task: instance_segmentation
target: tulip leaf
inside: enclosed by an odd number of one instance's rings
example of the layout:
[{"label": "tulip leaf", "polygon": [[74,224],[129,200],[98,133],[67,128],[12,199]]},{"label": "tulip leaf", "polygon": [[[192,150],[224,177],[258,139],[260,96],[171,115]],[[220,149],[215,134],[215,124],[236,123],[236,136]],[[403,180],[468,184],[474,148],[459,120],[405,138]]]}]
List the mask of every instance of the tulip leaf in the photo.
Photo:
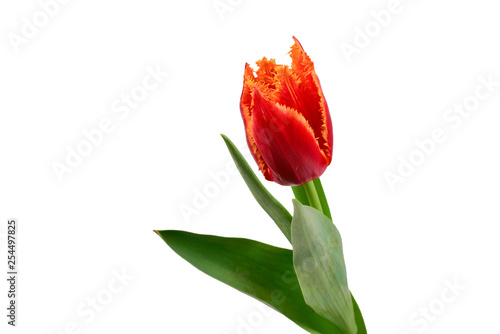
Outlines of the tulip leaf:
[{"label": "tulip leaf", "polygon": [[311,333],[320,334],[345,334],[333,323],[313,310],[304,300],[293,266],[293,256],[291,250],[276,247],[248,239],[230,238],[208,235],[201,235],[183,231],[170,230],[154,231],[179,255],[198,269],[212,277],[266,304],[284,315],[301,327]]},{"label": "tulip leaf", "polygon": [[[358,328],[357,334],[367,334],[367,332],[363,317],[358,305],[355,299],[351,294],[354,311],[356,324]],[[321,203],[325,216],[331,219],[329,207],[326,198],[320,179],[313,180],[320,199]],[[292,189],[296,199],[304,205],[309,205],[309,201],[307,195],[303,186],[293,186]]]},{"label": "tulip leaf", "polygon": [[291,242],[291,226],[292,216],[276,198],[271,195],[257,177],[243,156],[231,140],[224,135],[221,135],[224,140],[235,163],[239,171],[252,194],[259,204],[274,221],[288,240]]},{"label": "tulip leaf", "polygon": [[358,333],[353,306],[352,298],[348,287],[346,271],[340,234],[330,219],[316,209],[303,205],[294,199],[294,215],[292,225],[293,263],[306,303],[310,306],[319,314],[333,322],[346,334],[354,334]]},{"label": "tulip leaf", "polygon": [[363,317],[359,307],[356,301],[352,295],[352,292],[351,294],[352,300],[355,318],[356,326],[357,324],[357,334],[367,334],[367,331]]}]

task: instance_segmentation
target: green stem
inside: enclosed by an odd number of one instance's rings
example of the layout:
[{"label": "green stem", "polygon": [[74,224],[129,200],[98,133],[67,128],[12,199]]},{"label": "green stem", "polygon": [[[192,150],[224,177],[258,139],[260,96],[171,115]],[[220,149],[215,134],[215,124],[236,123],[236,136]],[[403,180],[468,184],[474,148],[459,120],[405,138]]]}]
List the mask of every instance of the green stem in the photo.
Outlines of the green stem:
[{"label": "green stem", "polygon": [[332,219],[331,213],[326,196],[323,189],[320,179],[321,178],[316,178],[318,179],[313,180],[319,198],[322,206],[323,212],[323,214],[329,218],[330,219]]},{"label": "green stem", "polygon": [[294,194],[295,199],[297,199],[301,204],[310,206],[310,204],[305,190],[303,186],[292,186],[292,190]]},{"label": "green stem", "polygon": [[323,213],[322,205],[315,187],[314,182],[315,181],[311,181],[303,185],[305,191],[311,207],[313,207]]}]

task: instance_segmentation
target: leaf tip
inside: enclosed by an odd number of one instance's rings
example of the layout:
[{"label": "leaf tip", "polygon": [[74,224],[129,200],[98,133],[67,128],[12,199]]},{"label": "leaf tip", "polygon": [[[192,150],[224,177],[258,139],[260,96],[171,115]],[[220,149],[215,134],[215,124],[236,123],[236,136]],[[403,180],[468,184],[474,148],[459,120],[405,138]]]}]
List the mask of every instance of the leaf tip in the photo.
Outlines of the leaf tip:
[{"label": "leaf tip", "polygon": [[296,212],[298,210],[302,209],[303,206],[301,202],[296,199],[294,199],[296,198],[292,199],[292,201],[294,208],[294,212]]}]

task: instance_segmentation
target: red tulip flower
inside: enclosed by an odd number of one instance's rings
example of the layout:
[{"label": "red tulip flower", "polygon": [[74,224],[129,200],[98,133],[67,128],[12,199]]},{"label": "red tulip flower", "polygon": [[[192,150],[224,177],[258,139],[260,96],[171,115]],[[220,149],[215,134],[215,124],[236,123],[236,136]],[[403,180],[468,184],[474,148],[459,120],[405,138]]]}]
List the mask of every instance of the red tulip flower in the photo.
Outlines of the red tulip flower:
[{"label": "red tulip flower", "polygon": [[257,62],[258,70],[254,72],[247,62],[245,69],[243,90],[240,103],[240,108],[245,127],[247,141],[253,156],[266,179],[287,186],[295,186],[304,184],[321,176],[331,161],[333,144],[332,126],[328,107],[312,62],[297,39],[293,37],[295,42],[289,53],[292,59],[291,66],[276,64],[274,60],[264,58]]}]

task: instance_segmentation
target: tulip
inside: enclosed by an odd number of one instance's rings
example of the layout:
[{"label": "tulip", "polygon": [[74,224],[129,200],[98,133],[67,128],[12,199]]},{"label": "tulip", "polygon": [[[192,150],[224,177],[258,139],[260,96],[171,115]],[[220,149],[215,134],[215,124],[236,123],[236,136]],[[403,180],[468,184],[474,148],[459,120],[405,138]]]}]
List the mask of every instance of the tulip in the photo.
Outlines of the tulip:
[{"label": "tulip", "polygon": [[293,37],[295,42],[289,53],[292,59],[291,66],[276,64],[274,60],[264,58],[257,62],[259,69],[254,72],[247,62],[245,69],[243,89],[240,102],[240,108],[246,132],[246,138],[252,154],[265,178],[282,185],[291,186],[302,185],[321,176],[332,160],[333,138],[331,120],[328,107],[312,62],[297,39]]}]

